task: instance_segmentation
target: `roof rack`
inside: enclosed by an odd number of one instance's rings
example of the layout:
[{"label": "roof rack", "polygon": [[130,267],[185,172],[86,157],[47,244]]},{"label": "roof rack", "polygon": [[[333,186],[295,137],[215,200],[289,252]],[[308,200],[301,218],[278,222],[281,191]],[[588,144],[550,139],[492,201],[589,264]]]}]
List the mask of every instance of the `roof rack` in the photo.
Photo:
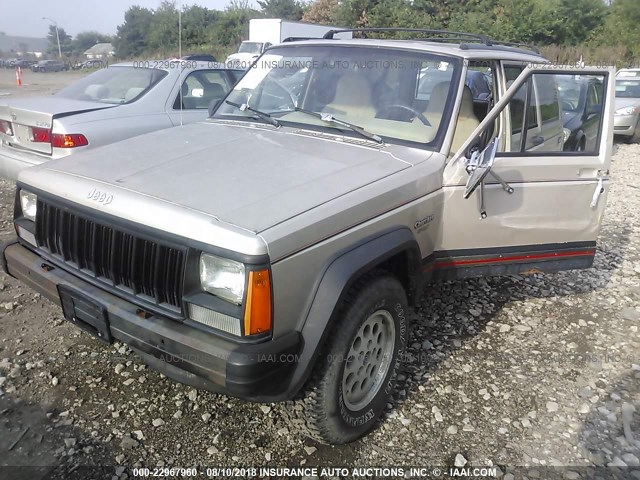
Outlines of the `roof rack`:
[{"label": "roof rack", "polygon": [[299,41],[316,40],[322,37],[286,37],[288,38],[283,39],[281,43],[285,43]]},{"label": "roof rack", "polygon": [[484,42],[488,42],[489,38],[485,35],[460,32],[456,32],[444,30],[423,29],[415,28],[393,27],[372,27],[370,28],[336,29],[327,31],[322,38],[327,39],[333,39],[335,34],[349,32],[356,33],[360,32],[365,33],[370,32],[374,33],[379,32],[406,32],[425,33],[433,35],[456,35],[468,39]]},{"label": "roof rack", "polygon": [[516,42],[511,42],[501,41],[490,39],[491,44],[496,45],[512,47],[517,48],[524,48],[529,49],[538,54],[540,54],[540,51],[536,46],[528,44]]},{"label": "roof rack", "polygon": [[333,39],[336,34],[347,32],[358,33],[369,33],[401,32],[424,33],[431,35],[446,35],[450,37],[439,37],[419,38],[414,40],[436,42],[459,42],[462,49],[466,49],[469,47],[463,42],[476,42],[486,46],[492,46],[496,45],[507,46],[518,48],[528,48],[537,54],[541,53],[537,47],[522,43],[506,42],[490,39],[487,35],[441,30],[397,27],[374,27],[370,28],[334,29],[326,32],[323,37],[325,39]]}]

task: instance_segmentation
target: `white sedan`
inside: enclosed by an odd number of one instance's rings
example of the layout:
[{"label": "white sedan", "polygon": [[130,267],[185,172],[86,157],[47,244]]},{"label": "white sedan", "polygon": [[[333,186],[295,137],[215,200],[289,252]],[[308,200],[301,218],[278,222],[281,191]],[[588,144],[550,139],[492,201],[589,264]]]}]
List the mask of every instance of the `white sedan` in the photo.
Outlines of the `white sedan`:
[{"label": "white sedan", "polygon": [[48,96],[17,98],[0,104],[0,176],[14,181],[22,169],[91,148],[108,144],[153,131],[203,120],[209,116],[208,107],[225,97],[244,71],[230,68],[222,63],[177,60],[158,60],[116,64],[97,71],[66,87],[55,94]]}]

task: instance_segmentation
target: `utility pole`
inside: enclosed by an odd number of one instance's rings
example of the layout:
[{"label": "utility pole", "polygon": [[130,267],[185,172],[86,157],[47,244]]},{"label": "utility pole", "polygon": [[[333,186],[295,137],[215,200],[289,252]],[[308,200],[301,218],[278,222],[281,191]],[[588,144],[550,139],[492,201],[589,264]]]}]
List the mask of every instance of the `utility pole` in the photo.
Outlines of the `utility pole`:
[{"label": "utility pole", "polygon": [[54,25],[56,33],[58,51],[59,55],[59,58],[62,58],[60,41],[59,34],[58,25],[56,21],[48,17],[42,17],[43,20],[49,20]]}]

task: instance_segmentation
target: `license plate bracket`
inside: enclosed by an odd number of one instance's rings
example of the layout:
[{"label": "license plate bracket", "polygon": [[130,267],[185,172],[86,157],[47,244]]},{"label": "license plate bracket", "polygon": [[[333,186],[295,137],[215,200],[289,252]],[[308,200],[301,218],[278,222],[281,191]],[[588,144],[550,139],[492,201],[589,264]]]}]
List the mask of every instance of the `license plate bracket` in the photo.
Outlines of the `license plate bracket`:
[{"label": "license plate bracket", "polygon": [[81,329],[93,335],[97,338],[109,344],[113,342],[113,338],[111,334],[109,321],[106,307],[83,293],[65,285],[58,285],[58,291],[65,319],[69,321]]}]

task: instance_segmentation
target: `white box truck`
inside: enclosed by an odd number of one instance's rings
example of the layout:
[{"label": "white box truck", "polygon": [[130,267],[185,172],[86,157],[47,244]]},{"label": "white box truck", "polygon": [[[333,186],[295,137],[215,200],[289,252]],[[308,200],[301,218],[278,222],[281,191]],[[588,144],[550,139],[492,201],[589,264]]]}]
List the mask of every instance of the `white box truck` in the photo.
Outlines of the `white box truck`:
[{"label": "white box truck", "polygon": [[[251,19],[249,22],[249,40],[242,42],[237,52],[229,56],[226,61],[231,63],[244,65],[248,68],[252,62],[270,46],[281,43],[286,40],[314,38],[321,38],[327,31],[331,30],[340,29],[340,27],[322,25],[278,19]],[[335,35],[335,38],[352,38],[352,32],[345,32]]]}]

